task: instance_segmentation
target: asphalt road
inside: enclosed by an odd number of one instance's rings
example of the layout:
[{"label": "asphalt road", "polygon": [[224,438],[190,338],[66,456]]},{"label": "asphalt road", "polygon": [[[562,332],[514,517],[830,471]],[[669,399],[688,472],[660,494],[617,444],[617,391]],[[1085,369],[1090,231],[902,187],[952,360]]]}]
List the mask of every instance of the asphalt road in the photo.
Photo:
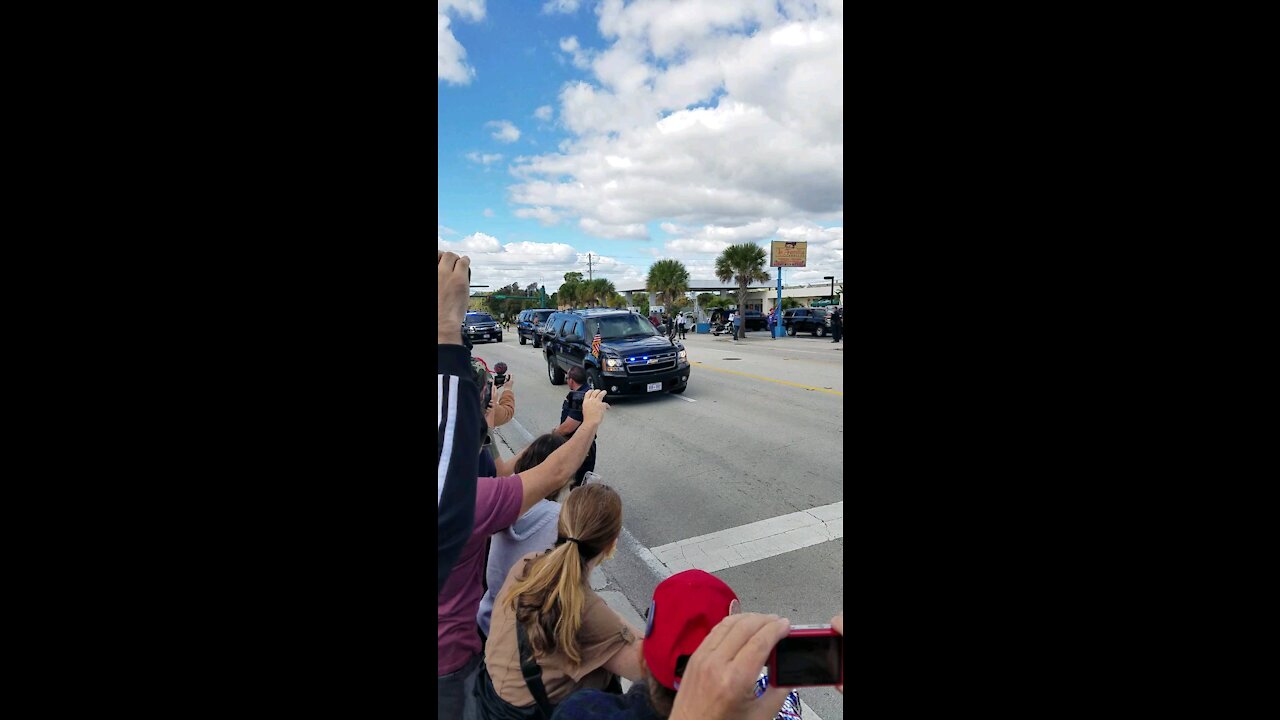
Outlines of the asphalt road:
[{"label": "asphalt road", "polygon": [[[600,585],[623,596],[642,615],[661,572],[649,550],[680,541],[843,501],[843,373],[845,344],[802,335],[771,340],[764,331],[750,333],[745,341],[690,334],[685,342],[693,366],[688,390],[681,396],[667,394],[612,400],[599,434],[596,472],[623,497],[625,534],[616,557],[601,566],[607,579]],[[843,607],[843,537],[715,571],[739,595],[744,610],[780,614],[796,624],[824,624]],[[489,363],[506,362],[516,385],[516,421],[497,430],[504,457],[557,425],[567,386],[551,386],[541,349],[520,345],[513,327],[502,343],[476,344],[472,353]],[[832,689],[801,689],[801,699],[825,720],[843,717],[844,699]]]}]

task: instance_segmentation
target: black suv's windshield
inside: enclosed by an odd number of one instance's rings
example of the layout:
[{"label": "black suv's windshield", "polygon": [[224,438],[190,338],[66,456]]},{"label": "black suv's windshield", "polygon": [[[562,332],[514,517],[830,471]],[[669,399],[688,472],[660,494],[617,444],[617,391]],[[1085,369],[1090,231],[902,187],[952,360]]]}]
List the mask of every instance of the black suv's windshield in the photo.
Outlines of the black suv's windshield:
[{"label": "black suv's windshield", "polygon": [[593,337],[597,332],[605,340],[639,336],[653,336],[658,334],[653,325],[647,320],[636,315],[619,315],[621,316],[606,317],[588,321],[588,337]]},{"label": "black suv's windshield", "polygon": [[466,316],[466,322],[470,323],[494,322],[492,318],[489,314],[481,313],[468,313]]}]

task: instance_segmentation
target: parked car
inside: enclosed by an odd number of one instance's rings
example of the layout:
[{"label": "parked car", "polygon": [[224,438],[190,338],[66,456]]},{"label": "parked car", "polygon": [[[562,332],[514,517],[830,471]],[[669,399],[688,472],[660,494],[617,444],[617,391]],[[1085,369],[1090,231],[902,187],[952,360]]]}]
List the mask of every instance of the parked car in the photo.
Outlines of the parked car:
[{"label": "parked car", "polygon": [[473,342],[480,340],[502,342],[502,329],[490,314],[482,312],[466,312],[462,328],[465,336]]},{"label": "parked car", "polygon": [[[551,385],[565,384],[565,372],[574,366],[584,368],[590,387],[607,390],[610,396],[659,392],[684,393],[690,374],[690,367],[684,345],[659,333],[643,315],[625,310],[592,309],[559,311],[551,315],[544,324],[543,347]],[[601,336],[600,355],[593,354],[592,343],[596,334]]]},{"label": "parked car", "polygon": [[788,335],[794,336],[799,332],[808,332],[819,337],[825,337],[829,327],[826,322],[827,311],[821,308],[794,308],[783,311],[782,323]]},{"label": "parked car", "polygon": [[541,337],[541,327],[545,320],[556,310],[547,308],[528,309],[521,312],[518,317],[516,325],[520,344],[524,345],[527,341],[532,342],[535,348],[541,347],[540,343]]},{"label": "parked car", "polygon": [[749,331],[756,330],[767,330],[767,320],[765,316],[762,312],[748,309],[745,313],[745,329]]}]

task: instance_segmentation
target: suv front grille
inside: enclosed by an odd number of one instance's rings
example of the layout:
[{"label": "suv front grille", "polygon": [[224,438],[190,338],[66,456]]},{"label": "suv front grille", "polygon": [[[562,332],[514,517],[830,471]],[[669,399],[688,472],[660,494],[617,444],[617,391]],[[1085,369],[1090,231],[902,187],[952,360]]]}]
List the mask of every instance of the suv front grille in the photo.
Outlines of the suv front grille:
[{"label": "suv front grille", "polygon": [[640,374],[660,372],[676,367],[676,352],[649,355],[647,361],[641,356],[630,357],[625,359],[626,368],[630,374]]}]

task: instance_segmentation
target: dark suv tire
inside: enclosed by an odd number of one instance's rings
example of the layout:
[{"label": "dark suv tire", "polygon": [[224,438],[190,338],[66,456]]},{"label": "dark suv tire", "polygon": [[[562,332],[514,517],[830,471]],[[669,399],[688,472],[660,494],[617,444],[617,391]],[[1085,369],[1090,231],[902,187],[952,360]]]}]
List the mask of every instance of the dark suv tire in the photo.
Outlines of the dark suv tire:
[{"label": "dark suv tire", "polygon": [[552,358],[548,357],[547,360],[549,379],[552,385],[565,385],[565,376],[564,371],[557,366]]},{"label": "dark suv tire", "polygon": [[826,329],[824,325],[819,324],[815,332],[816,336],[821,338],[826,336]]},{"label": "dark suv tire", "polygon": [[520,345],[524,345],[526,344],[526,340],[525,336],[521,334],[520,336],[519,334],[519,343]]},{"label": "dark suv tire", "polygon": [[594,368],[588,368],[586,373],[588,380],[588,384],[591,389],[603,389],[604,385],[600,371]]},{"label": "dark suv tire", "polygon": [[794,337],[797,333],[795,323],[787,327],[787,335]]}]

